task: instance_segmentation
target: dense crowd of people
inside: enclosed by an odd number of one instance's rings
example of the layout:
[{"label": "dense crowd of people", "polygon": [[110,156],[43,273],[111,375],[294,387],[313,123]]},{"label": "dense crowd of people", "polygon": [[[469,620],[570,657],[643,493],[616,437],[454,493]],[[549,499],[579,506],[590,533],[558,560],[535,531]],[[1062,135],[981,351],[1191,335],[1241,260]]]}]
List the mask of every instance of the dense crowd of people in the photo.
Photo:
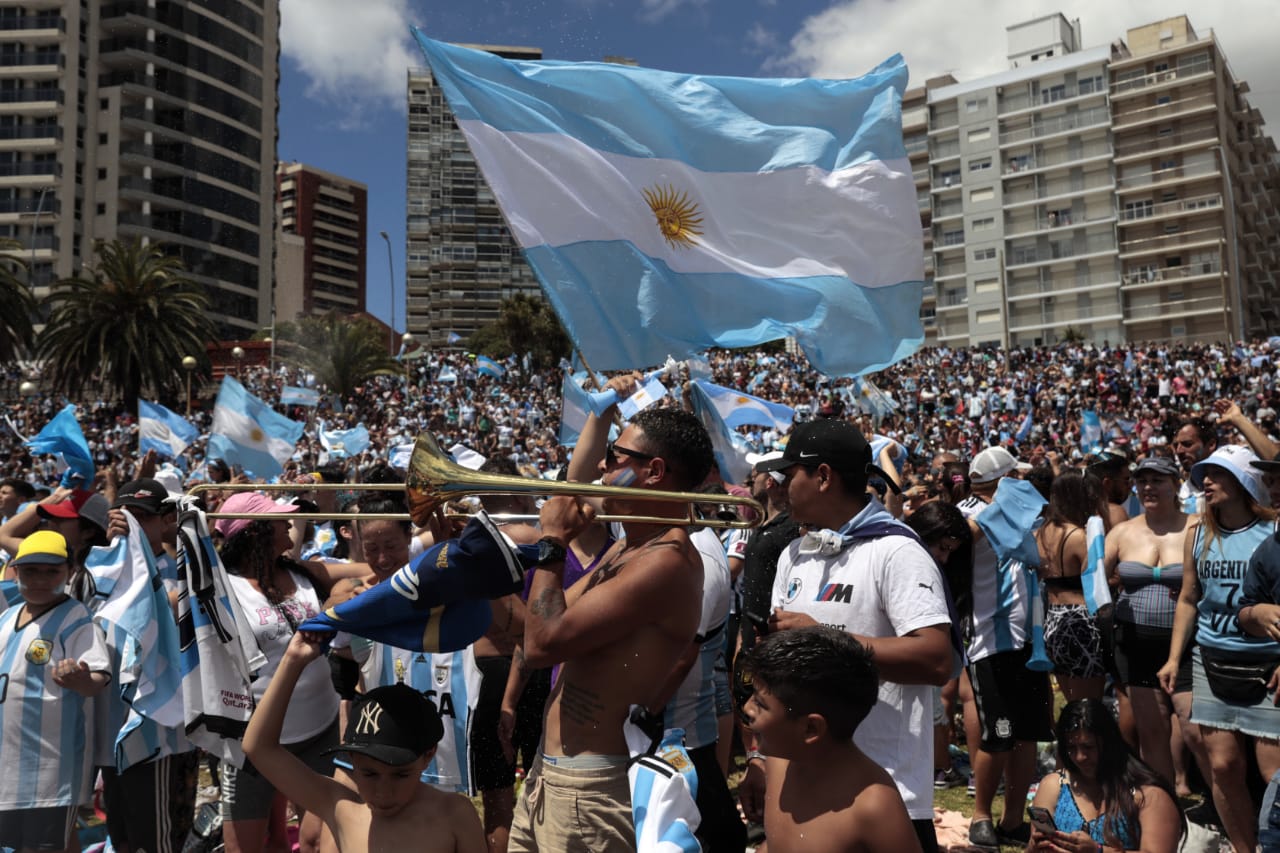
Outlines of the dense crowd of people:
[{"label": "dense crowd of people", "polygon": [[[405,375],[372,377],[347,399],[324,396],[316,407],[277,405],[283,388],[315,384],[296,368],[245,368],[239,377],[249,391],[307,426],[281,476],[297,493],[210,492],[207,509],[270,515],[211,524],[229,597],[241,610],[260,654],[243,754],[215,763],[222,841],[230,852],[286,849],[291,830],[302,850],[371,849],[373,839],[422,839],[448,850],[633,850],[644,835],[624,723],[657,733],[682,728],[685,769],[697,773],[688,831],[706,851],[741,851],[759,827],[775,849],[935,850],[934,791],[967,784],[975,804],[967,842],[979,848],[1171,850],[1202,825],[1218,827],[1234,850],[1276,849],[1275,781],[1280,778],[1280,548],[1273,507],[1280,506],[1280,431],[1276,419],[1280,356],[1275,340],[1229,345],[1090,345],[1013,349],[927,349],[865,380],[823,378],[786,350],[710,353],[711,382],[793,408],[793,424],[739,427],[751,474],[742,483],[720,483],[706,427],[680,406],[682,375],[664,378],[672,394],[610,433],[613,409],[575,429],[574,447],[560,445],[563,366],[538,371],[509,358],[500,377],[457,351],[410,361]],[[205,451],[215,388],[199,395],[192,420],[203,436],[172,463],[138,453],[138,416],[107,400],[82,401],[77,415],[100,476],[88,489],[61,488],[57,460],[32,455],[24,445],[66,402],[50,394],[19,394],[26,373],[15,366],[0,381],[7,404],[0,454],[0,547],[7,562],[0,642],[9,685],[59,707],[41,723],[0,712],[0,761],[39,769],[0,785],[0,845],[77,850],[70,828],[97,777],[115,849],[179,850],[192,832],[200,754],[178,723],[134,716],[120,677],[132,653],[112,598],[127,565],[154,577],[160,619],[181,624],[194,559],[179,555],[178,503],[193,483],[248,483],[251,477]],[[573,498],[483,497],[486,510],[539,518],[503,527],[502,542],[529,545],[523,584],[492,595],[485,634],[456,648],[405,647],[348,633],[322,636],[300,626],[424,561],[448,567],[441,545],[459,530],[377,517],[403,510],[403,498],[358,484],[404,481],[402,448],[426,431],[444,448],[467,447],[487,472],[682,492],[711,488],[754,497],[765,514],[749,533],[635,522],[602,525]],[[321,432],[366,426],[370,445],[349,457],[326,448]],[[609,514],[683,515],[680,506],[607,497]],[[639,375],[599,379],[625,400]],[[1042,778],[1038,749],[1056,742],[1056,769]],[[735,805],[727,783],[737,760],[745,768]],[[335,517],[319,524],[289,520],[300,509]],[[344,494],[307,489],[318,480],[351,484]],[[482,817],[465,800],[439,792],[479,794]]]}]

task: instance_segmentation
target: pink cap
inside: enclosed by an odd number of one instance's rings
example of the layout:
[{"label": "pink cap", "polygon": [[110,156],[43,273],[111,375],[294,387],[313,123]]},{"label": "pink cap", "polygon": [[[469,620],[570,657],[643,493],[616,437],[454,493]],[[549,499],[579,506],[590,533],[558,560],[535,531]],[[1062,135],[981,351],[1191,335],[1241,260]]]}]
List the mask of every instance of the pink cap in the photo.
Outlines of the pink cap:
[{"label": "pink cap", "polygon": [[[288,513],[297,511],[299,506],[291,504],[278,504],[267,496],[257,492],[241,492],[233,495],[223,502],[217,510],[221,513]],[[216,521],[215,530],[228,540],[248,526],[254,519],[234,518],[223,518]]]}]

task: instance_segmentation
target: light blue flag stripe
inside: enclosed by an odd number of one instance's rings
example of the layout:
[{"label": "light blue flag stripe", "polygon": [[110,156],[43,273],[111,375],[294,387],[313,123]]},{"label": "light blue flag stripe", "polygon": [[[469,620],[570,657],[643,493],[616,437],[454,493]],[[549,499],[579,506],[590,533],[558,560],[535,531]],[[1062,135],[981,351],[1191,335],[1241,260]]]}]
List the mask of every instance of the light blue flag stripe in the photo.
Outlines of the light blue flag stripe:
[{"label": "light blue flag stripe", "polygon": [[730,484],[741,484],[750,472],[751,466],[745,459],[745,453],[739,449],[734,433],[725,423],[700,383],[691,383],[689,399],[696,415],[708,431],[713,447],[714,454],[723,482]]},{"label": "light blue flag stripe", "polygon": [[280,401],[282,405],[318,406],[321,400],[321,394],[318,390],[292,386],[284,386],[280,395]]},{"label": "light blue flag stripe", "polygon": [[794,409],[786,405],[771,402],[750,394],[702,380],[695,380],[721,415],[728,427],[735,428],[748,425],[757,425],[776,428],[781,431],[789,430],[794,418]]},{"label": "light blue flag stripe", "polygon": [[[552,248],[544,246],[525,249],[526,260],[544,282],[554,281],[558,286],[544,289],[548,299],[597,370],[611,370],[663,363],[669,354],[681,356],[713,346],[735,349],[789,336],[795,338],[816,368],[832,376],[881,370],[915,351],[923,339],[918,311],[924,284],[916,280],[886,287],[862,288],[840,276],[815,276],[791,279],[759,278],[730,273],[676,274],[664,261],[648,257],[626,241],[596,241]],[[594,287],[600,281],[610,282],[607,291]],[[772,316],[761,314],[766,306]]]},{"label": "light blue flag stripe", "polygon": [[326,430],[321,425],[320,434],[321,442],[328,452],[331,458],[356,457],[370,446],[370,434],[364,424],[358,424],[355,428],[344,430]]},{"label": "light blue flag stripe", "polygon": [[505,374],[506,370],[491,358],[484,356],[477,356],[475,364],[479,373],[496,378],[502,378]]},{"label": "light blue flag stripe", "polygon": [[68,468],[62,479],[62,486],[71,487],[71,476],[81,476],[84,481],[79,488],[93,481],[95,468],[85,437],[76,417],[76,405],[68,404],[33,437],[26,442],[29,449],[36,454],[60,455]]},{"label": "light blue flag stripe", "polygon": [[766,171],[815,165],[828,171],[871,160],[905,157],[899,105],[908,79],[906,64],[897,54],[861,78],[844,80],[741,78],[692,75],[609,63],[504,60],[495,55],[430,40],[414,27],[414,33],[455,115],[461,120],[479,120],[505,132],[553,133],[570,135],[600,151],[636,157],[677,159],[706,172]]}]

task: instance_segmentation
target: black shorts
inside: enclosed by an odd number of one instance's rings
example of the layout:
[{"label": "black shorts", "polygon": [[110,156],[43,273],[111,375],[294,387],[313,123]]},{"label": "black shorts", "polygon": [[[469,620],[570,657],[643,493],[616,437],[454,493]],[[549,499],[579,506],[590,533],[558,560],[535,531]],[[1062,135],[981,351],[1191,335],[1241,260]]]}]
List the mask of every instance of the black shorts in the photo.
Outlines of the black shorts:
[{"label": "black shorts", "polygon": [[[512,658],[504,656],[488,656],[475,659],[482,678],[470,726],[470,746],[472,778],[476,789],[481,792],[505,789],[514,786],[516,763],[506,761],[498,735],[501,706]],[[533,671],[517,706],[513,745],[517,762],[526,770],[531,767],[540,742],[545,704],[550,692],[550,668]]]},{"label": "black shorts", "polygon": [[1052,694],[1047,673],[1034,671],[1025,667],[1032,651],[1030,645],[1022,650],[998,653],[970,664],[968,668],[981,728],[981,749],[988,752],[1004,752],[1012,750],[1019,741],[1052,741],[1054,737],[1052,725]]},{"label": "black shorts", "polygon": [[17,850],[28,849],[61,851],[67,847],[76,818],[76,808],[71,806],[53,807],[0,811],[0,845]]},{"label": "black shorts", "polygon": [[[1123,685],[1151,688],[1161,688],[1155,674],[1169,659],[1172,630],[1141,625],[1117,620],[1115,624],[1115,666],[1120,681]],[[1191,692],[1192,688],[1192,654],[1189,646],[1181,660],[1175,684],[1175,693]]]},{"label": "black shorts", "polygon": [[193,750],[135,765],[120,774],[112,768],[101,768],[107,828],[113,847],[122,850],[144,850],[151,853],[181,853],[192,824],[195,806],[199,753]]}]

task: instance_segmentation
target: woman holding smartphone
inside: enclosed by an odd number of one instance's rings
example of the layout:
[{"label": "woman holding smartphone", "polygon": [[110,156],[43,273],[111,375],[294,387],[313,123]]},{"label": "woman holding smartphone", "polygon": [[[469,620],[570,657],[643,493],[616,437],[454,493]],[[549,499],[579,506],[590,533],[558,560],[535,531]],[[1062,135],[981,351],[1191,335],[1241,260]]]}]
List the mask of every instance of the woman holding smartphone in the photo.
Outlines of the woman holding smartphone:
[{"label": "woman holding smartphone", "polygon": [[1185,826],[1172,787],[1132,752],[1105,703],[1098,699],[1082,699],[1067,703],[1061,712],[1056,729],[1057,752],[1061,769],[1041,779],[1033,804],[1028,809],[1032,834],[1026,850],[1059,853],[1097,853],[1101,851],[1132,850],[1148,853],[1176,853]]}]

